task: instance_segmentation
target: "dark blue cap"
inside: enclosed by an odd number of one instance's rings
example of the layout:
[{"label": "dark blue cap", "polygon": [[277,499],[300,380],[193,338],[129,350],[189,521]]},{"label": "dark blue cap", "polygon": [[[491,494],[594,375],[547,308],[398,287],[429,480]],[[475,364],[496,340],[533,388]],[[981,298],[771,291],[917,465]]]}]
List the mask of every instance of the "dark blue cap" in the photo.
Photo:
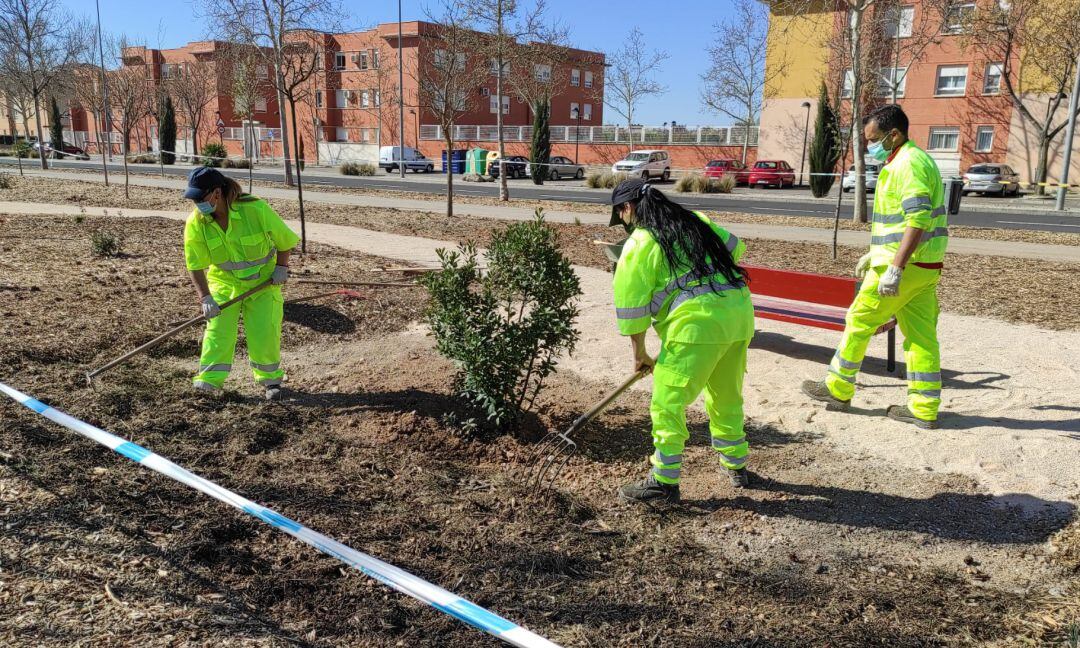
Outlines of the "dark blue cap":
[{"label": "dark blue cap", "polygon": [[215,189],[226,185],[225,176],[215,169],[210,167],[198,167],[190,172],[188,176],[188,187],[184,194],[184,198],[197,201],[201,201],[209,193]]}]

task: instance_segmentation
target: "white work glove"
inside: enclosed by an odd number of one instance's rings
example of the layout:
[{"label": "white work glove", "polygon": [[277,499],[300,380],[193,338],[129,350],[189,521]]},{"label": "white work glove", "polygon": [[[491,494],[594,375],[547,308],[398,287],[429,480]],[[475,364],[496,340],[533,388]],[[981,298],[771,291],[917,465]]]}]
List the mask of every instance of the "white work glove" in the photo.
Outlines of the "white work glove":
[{"label": "white work glove", "polygon": [[882,296],[897,296],[899,292],[899,287],[902,276],[902,269],[891,264],[880,278],[878,285],[878,293]]},{"label": "white work glove", "polygon": [[868,253],[859,258],[853,275],[860,280],[864,278],[871,264],[871,255]]},{"label": "white work glove", "polygon": [[276,265],[270,279],[273,286],[274,285],[281,285],[285,283],[289,276],[289,271],[287,266]]},{"label": "white work glove", "polygon": [[201,304],[203,316],[208,320],[212,319],[220,315],[221,311],[219,306],[211,295],[208,295],[202,298]]}]

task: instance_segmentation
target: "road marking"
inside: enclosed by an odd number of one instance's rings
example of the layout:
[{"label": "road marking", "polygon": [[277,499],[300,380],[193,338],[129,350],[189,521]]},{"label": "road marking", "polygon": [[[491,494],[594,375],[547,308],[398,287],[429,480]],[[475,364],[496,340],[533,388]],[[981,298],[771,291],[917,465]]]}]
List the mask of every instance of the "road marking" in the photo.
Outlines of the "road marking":
[{"label": "road marking", "polygon": [[1080,225],[1069,224],[1047,223],[1030,222],[1008,221],[999,221],[997,223],[1011,224],[1032,225],[1044,227],[1063,227],[1080,228]]}]

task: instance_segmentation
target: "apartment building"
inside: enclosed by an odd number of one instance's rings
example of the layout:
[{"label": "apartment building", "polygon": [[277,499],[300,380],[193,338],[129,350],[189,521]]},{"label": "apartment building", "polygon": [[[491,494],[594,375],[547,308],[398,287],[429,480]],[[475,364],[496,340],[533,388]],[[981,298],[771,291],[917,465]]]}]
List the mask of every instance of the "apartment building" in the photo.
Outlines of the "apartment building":
[{"label": "apartment building", "polygon": [[[1028,181],[1035,176],[1038,139],[1030,125],[1024,122],[1003,88],[1003,61],[987,59],[977,48],[965,48],[963,33],[965,12],[989,10],[984,5],[998,1],[959,2],[949,16],[931,15],[932,10],[924,0],[912,0],[890,15],[885,24],[879,60],[873,62],[879,73],[877,87],[870,89],[862,104],[868,108],[895,100],[909,116],[911,123],[910,137],[933,156],[946,176],[961,173],[972,164],[988,162],[1009,164]],[[798,168],[809,114],[811,136],[821,80],[829,82],[831,95],[838,85],[843,100],[842,111],[850,115],[851,71],[838,69],[835,54],[830,51],[829,39],[846,26],[847,12],[837,8],[839,3],[823,1],[810,13],[788,11],[783,2],[771,5],[768,64],[788,68],[765,99],[761,121],[760,157],[788,159]],[[1051,151],[1049,177],[1060,177],[1062,158],[1060,150]],[[1047,98],[1031,94],[1025,101],[1045,105]],[[917,48],[906,46],[913,42],[921,43]]]}]

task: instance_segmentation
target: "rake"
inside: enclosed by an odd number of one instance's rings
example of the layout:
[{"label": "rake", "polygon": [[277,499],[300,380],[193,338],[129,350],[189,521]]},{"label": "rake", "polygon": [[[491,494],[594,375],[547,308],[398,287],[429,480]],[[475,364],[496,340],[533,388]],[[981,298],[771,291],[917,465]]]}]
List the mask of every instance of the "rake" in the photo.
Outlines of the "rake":
[{"label": "rake", "polygon": [[528,488],[538,492],[543,487],[552,488],[569,459],[577,452],[577,444],[571,437],[605,409],[631,386],[650,372],[650,367],[638,371],[587,412],[574,421],[572,425],[564,432],[552,431],[542,439],[526,464],[527,477],[526,484]]}]

